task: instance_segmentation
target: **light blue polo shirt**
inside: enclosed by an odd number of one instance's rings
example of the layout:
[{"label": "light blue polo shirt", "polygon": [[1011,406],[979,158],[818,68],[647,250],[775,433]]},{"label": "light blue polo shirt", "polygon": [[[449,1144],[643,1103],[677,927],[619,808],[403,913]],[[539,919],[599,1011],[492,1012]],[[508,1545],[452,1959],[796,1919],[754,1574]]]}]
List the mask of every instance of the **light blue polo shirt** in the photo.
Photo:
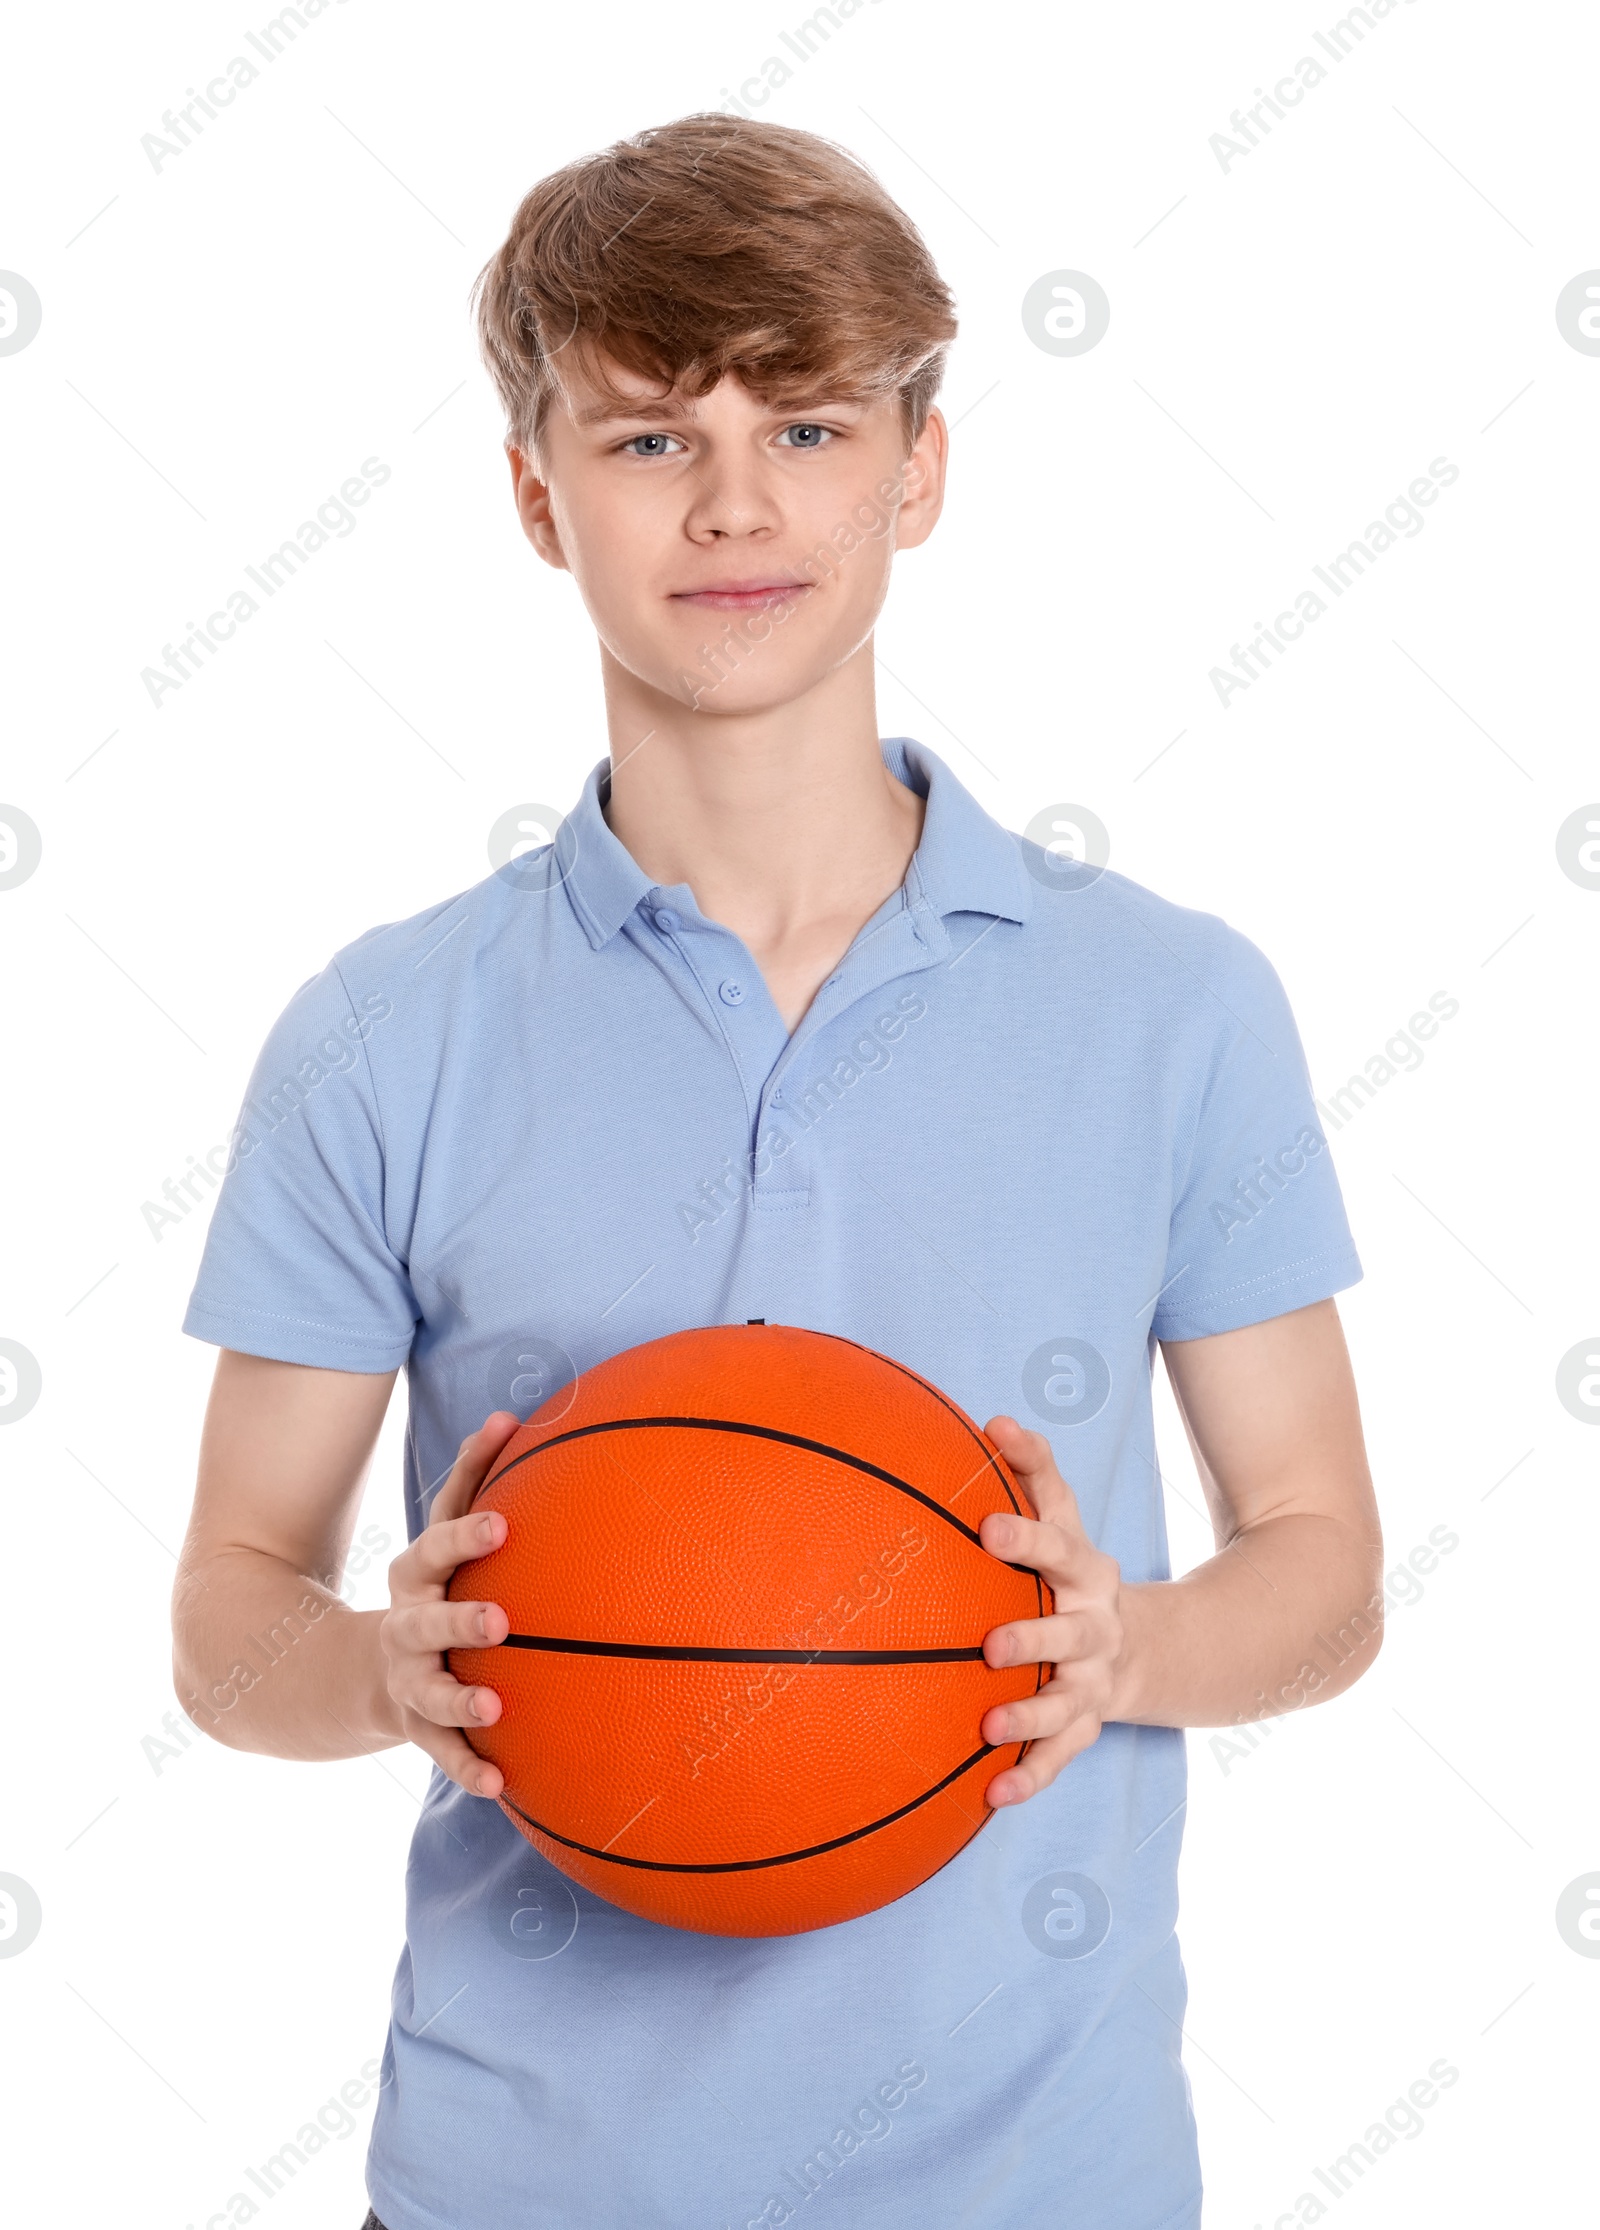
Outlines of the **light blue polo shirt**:
[{"label": "light blue polo shirt", "polygon": [[[1150,1396],[1155,1341],[1218,1334],[1327,1297],[1362,1276],[1285,991],[1260,949],[1216,916],[1172,905],[1116,873],[1063,865],[993,822],[931,751],[892,738],[885,764],[928,802],[919,851],[790,1037],[743,942],[701,913],[688,886],[654,887],[603,822],[603,761],[556,841],[442,904],[352,941],[288,1003],[253,1075],[184,1329],[205,1341],[305,1365],[407,1373],[406,1502],[413,1532],[463,1437],[497,1407],[526,1413],[575,1371],[676,1329],[759,1317],[841,1335],[904,1361],[982,1421],[1003,1410],[1048,1433],[1091,1535],[1133,1581],[1169,1576]],[[435,1774],[418,1823],[368,2185],[387,2230],[754,2230],[797,2220],[889,2230],[1173,2230],[1199,2221],[1199,2162],[1180,2044],[1186,1989],[1174,1927],[1186,1773],[1182,1733],[1115,1723],[1043,1793],[998,1815],[921,1888],[853,1922],[777,1939],[718,1938],[649,1923],[570,1883],[499,1812]]]}]

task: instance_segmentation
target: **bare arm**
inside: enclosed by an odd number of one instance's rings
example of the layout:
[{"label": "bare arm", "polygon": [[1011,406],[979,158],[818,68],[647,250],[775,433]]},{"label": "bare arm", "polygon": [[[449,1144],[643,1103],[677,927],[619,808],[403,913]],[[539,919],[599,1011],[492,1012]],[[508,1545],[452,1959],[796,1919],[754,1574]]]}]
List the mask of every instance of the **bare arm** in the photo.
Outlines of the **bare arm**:
[{"label": "bare arm", "polygon": [[506,1617],[496,1606],[446,1602],[445,1588],[456,1565],[500,1543],[504,1519],[461,1515],[517,1419],[499,1412],[468,1440],[434,1504],[428,1529],[390,1566],[391,1608],[356,1612],[336,1594],[365,1477],[396,1375],[319,1370],[224,1350],[219,1357],[202,1438],[197,1492],[173,1593],[174,1681],[179,1697],[199,1727],[231,1747],[299,1759],[342,1758],[415,1740],[459,1783],[483,1795],[497,1795],[501,1780],[456,1730],[499,1716],[493,1691],[462,1687],[446,1670],[441,1652],[453,1643],[500,1641]]},{"label": "bare arm", "polygon": [[1112,1720],[1171,1726],[1233,1724],[1327,1699],[1361,1676],[1381,1642],[1381,1537],[1351,1368],[1335,1305],[1330,1298],[1239,1331],[1164,1345],[1163,1353],[1210,1507],[1219,1552],[1179,1581],[1124,1583],[1114,1560],[1092,1546],[1045,1438],[999,1416],[987,1428],[1023,1484],[1038,1515],[1032,1519],[989,1516],[980,1528],[986,1550],[1039,1570],[1056,1591],[1055,1615],[994,1629],[985,1644],[989,1663],[1051,1662],[1055,1676],[1036,1697],[990,1710],[981,1724],[985,1741],[1032,1740],[1026,1757],[989,1785],[990,1802],[1019,1802],[1047,1783]]},{"label": "bare arm", "polygon": [[1179,1581],[1123,1588],[1124,1654],[1111,1717],[1165,1725],[1215,1725],[1259,1718],[1339,1693],[1368,1669],[1381,1643],[1381,1532],[1348,1351],[1332,1298],[1239,1331],[1162,1346],[1166,1364],[1211,1514],[1219,1552]]}]

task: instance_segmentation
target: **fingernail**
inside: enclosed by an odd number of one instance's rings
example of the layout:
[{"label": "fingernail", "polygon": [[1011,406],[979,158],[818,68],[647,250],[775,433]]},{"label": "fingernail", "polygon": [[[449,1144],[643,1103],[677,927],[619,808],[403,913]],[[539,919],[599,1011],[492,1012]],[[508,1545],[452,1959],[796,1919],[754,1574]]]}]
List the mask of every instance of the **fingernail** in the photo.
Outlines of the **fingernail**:
[{"label": "fingernail", "polygon": [[487,1545],[491,1545],[494,1538],[494,1522],[492,1516],[487,1515],[481,1520],[478,1531],[480,1540]]},{"label": "fingernail", "polygon": [[487,1639],[487,1629],[488,1623],[486,1610],[480,1610],[477,1616],[476,1625],[478,1636],[482,1639]]}]

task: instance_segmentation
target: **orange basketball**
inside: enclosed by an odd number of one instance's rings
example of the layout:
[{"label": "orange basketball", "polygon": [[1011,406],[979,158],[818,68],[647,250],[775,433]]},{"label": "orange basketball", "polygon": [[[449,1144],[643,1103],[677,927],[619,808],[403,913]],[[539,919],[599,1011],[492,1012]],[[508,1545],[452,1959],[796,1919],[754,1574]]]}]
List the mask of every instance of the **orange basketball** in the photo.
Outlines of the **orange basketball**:
[{"label": "orange basketball", "polygon": [[454,1676],[498,1693],[503,1716],[469,1738],[505,1775],[501,1809],[552,1863],[611,1903],[668,1926],[727,1936],[777,1936],[845,1922],[908,1893],[949,1861],[993,1816],[982,1791],[1028,1744],[986,1745],[978,1729],[988,1707],[1033,1693],[1050,1675],[1043,1663],[991,1670],[980,1646],[991,1627],[1054,1609],[1046,1583],[982,1549],[977,1526],[987,1512],[1029,1509],[1000,1455],[956,1404],[910,1370],[857,1344],[805,1329],[755,1324],[685,1331],[618,1354],[556,1393],[510,1439],[473,1505],[506,1513],[507,1542],[454,1574],[450,1597],[498,1602],[511,1620],[505,1645],[450,1651]]}]

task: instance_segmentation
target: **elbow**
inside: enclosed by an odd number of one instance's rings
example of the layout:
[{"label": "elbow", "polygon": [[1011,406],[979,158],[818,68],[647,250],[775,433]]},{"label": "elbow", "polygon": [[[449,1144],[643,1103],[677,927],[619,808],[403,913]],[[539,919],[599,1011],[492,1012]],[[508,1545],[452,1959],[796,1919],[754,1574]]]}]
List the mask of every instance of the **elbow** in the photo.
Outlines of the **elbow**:
[{"label": "elbow", "polygon": [[185,1717],[202,1732],[230,1747],[230,1714],[241,1698],[241,1675],[248,1685],[247,1669],[237,1663],[220,1675],[205,1646],[202,1606],[207,1590],[197,1575],[180,1570],[172,1601],[172,1652],[171,1667],[173,1691]]},{"label": "elbow", "polygon": [[1358,1608],[1349,1611],[1330,1631],[1318,1632],[1316,1656],[1321,1664],[1331,1665],[1321,1693],[1329,1698],[1346,1690],[1370,1670],[1381,1650],[1384,1641],[1386,1600],[1381,1572],[1374,1570],[1369,1576],[1369,1589]]},{"label": "elbow", "polygon": [[238,1702],[240,1690],[232,1680],[211,1678],[188,1659],[180,1646],[175,1644],[172,1662],[172,1684],[174,1694],[185,1717],[201,1732],[230,1747],[227,1715]]}]

